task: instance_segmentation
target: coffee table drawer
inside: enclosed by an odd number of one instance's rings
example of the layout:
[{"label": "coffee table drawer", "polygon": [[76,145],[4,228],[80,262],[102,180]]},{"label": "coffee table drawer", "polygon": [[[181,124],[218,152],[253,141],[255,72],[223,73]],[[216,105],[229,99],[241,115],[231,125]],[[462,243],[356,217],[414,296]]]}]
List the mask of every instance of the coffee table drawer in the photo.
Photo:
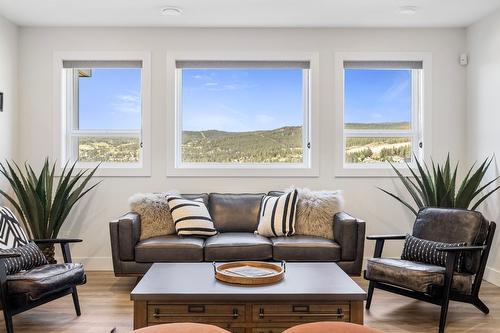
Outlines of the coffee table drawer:
[{"label": "coffee table drawer", "polygon": [[268,328],[254,328],[252,329],[252,333],[280,333],[284,332],[287,328],[283,328],[272,327]]},{"label": "coffee table drawer", "polygon": [[153,323],[176,322],[245,322],[245,305],[238,305],[204,304],[150,304],[148,307],[148,322]]},{"label": "coffee table drawer", "polygon": [[252,317],[254,322],[299,322],[322,321],[326,320],[333,321],[337,320],[342,321],[350,321],[350,309],[348,304],[274,304],[262,305],[256,304],[252,306]]}]

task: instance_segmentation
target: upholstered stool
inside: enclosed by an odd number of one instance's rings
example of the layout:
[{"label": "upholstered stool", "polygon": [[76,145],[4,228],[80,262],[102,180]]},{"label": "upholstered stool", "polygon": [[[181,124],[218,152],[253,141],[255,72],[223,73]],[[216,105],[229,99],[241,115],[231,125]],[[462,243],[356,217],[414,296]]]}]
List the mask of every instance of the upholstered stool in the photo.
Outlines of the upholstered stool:
[{"label": "upholstered stool", "polygon": [[382,332],[371,328],[360,325],[350,323],[338,322],[318,322],[312,323],[304,324],[292,327],[282,333],[382,333]]},{"label": "upholstered stool", "polygon": [[223,329],[216,326],[204,324],[190,323],[173,323],[171,324],[164,324],[151,326],[139,329],[133,332],[140,333],[231,333]]}]

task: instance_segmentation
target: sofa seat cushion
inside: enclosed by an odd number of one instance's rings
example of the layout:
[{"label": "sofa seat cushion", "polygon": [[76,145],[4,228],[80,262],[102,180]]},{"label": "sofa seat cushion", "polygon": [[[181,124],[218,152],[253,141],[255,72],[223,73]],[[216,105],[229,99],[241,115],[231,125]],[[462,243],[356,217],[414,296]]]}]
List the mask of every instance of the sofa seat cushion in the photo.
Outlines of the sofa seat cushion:
[{"label": "sofa seat cushion", "polygon": [[338,261],[341,257],[341,248],[339,244],[334,241],[325,238],[314,236],[295,235],[291,237],[278,237],[272,238],[273,250],[273,257],[275,260],[296,261]]},{"label": "sofa seat cushion", "polygon": [[[373,258],[368,260],[365,277],[369,280],[383,282],[419,292],[430,293],[433,287],[442,287],[444,284],[444,278],[445,268],[443,267],[429,264],[398,259],[382,258]],[[452,289],[461,293],[470,294],[474,277],[474,275],[469,274],[455,273],[453,278]]]},{"label": "sofa seat cushion", "polygon": [[27,294],[30,300],[34,301],[47,294],[63,290],[72,286],[85,283],[86,279],[82,263],[67,263],[65,264],[57,264],[43,265],[32,269],[7,276],[7,290],[8,294],[14,296],[23,294]]},{"label": "sofa seat cushion", "polygon": [[193,237],[180,237],[176,235],[169,235],[167,236],[160,236],[151,238],[138,242],[135,248],[135,261],[145,263],[160,262],[199,261],[203,261],[203,247],[204,239]]},{"label": "sofa seat cushion", "polygon": [[244,260],[267,260],[272,258],[272,242],[267,238],[253,233],[233,232],[229,232],[216,235],[209,238],[205,241],[205,261],[221,261]]}]

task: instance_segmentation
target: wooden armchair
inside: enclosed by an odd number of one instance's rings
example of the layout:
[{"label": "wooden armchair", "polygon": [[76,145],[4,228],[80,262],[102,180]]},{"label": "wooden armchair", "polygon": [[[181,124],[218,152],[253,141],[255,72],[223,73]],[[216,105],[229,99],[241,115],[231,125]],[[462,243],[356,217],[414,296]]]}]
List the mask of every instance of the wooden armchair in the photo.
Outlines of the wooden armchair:
[{"label": "wooden armchair", "polygon": [[366,310],[370,308],[375,287],[380,289],[427,302],[441,306],[441,313],[439,327],[439,332],[443,333],[445,329],[448,310],[449,300],[468,303],[475,306],[485,314],[489,314],[489,308],[479,299],[479,293],[496,226],[495,222],[489,222],[478,212],[456,209],[423,208],[418,214],[413,229],[413,236],[425,240],[444,243],[461,243],[466,246],[449,246],[443,245],[435,248],[437,255],[446,254],[443,266],[421,262],[400,259],[382,258],[383,247],[386,240],[403,240],[408,237],[404,235],[368,236],[367,240],[376,240],[374,258],[368,260],[367,267],[364,276],[369,281],[368,295],[366,305]]},{"label": "wooden armchair", "polygon": [[[69,244],[82,241],[78,239],[46,239],[32,240],[37,244],[60,244],[64,260],[62,264],[44,264],[8,275],[7,266],[7,260],[27,255],[18,253],[21,245],[29,243],[18,225],[12,213],[0,206],[0,229],[6,237],[0,241],[4,246],[0,254],[0,302],[4,315],[7,333],[13,333],[12,316],[28,310],[66,295],[72,294],[75,309],[77,316],[81,314],[76,286],[86,283],[86,278],[82,264],[72,262]],[[20,246],[10,248],[4,245],[17,243]],[[12,237],[20,237],[15,239]]]}]

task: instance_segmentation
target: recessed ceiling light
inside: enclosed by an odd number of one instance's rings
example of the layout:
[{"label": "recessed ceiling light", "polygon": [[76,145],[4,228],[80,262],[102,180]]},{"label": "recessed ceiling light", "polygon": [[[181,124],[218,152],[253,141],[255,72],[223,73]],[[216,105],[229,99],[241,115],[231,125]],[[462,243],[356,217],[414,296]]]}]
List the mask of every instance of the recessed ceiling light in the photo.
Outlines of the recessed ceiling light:
[{"label": "recessed ceiling light", "polygon": [[399,8],[399,13],[403,15],[413,15],[417,12],[418,8],[417,6],[403,6]]},{"label": "recessed ceiling light", "polygon": [[182,15],[183,12],[181,8],[176,7],[168,6],[170,7],[165,7],[161,9],[161,13],[166,16],[178,16]]}]

